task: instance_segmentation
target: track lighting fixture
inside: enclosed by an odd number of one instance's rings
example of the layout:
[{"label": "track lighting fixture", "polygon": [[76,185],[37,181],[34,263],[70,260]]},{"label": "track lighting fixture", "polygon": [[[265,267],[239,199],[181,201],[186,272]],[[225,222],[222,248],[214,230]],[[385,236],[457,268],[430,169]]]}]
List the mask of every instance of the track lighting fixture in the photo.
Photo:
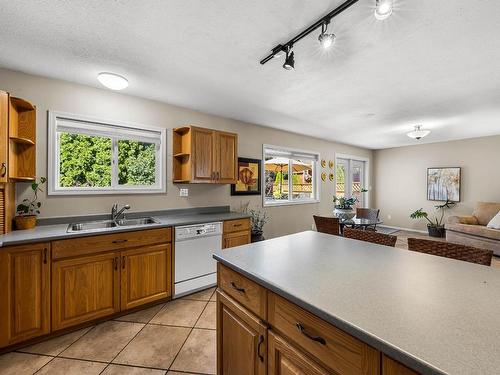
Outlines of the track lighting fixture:
[{"label": "track lighting fixture", "polygon": [[393,0],[376,0],[375,13],[375,18],[378,20],[384,20],[391,16],[391,15],[393,11]]},{"label": "track lighting fixture", "polygon": [[430,134],[430,130],[428,130],[422,129],[422,125],[415,125],[414,129],[415,130],[408,133],[407,132],[407,136],[414,139],[419,140],[424,137]]},{"label": "track lighting fixture", "polygon": [[286,53],[286,57],[283,67],[286,70],[294,70],[294,63],[295,65],[294,57],[294,53],[295,52],[291,51],[291,47],[287,47]]},{"label": "track lighting fixture", "polygon": [[336,38],[335,34],[331,33],[331,34],[327,33],[328,24],[329,23],[325,22],[322,25],[322,31],[318,38],[319,41],[321,45],[324,49],[329,49],[334,43]]},{"label": "track lighting fixture", "polygon": [[[273,48],[271,53],[260,61],[262,65],[274,58],[280,56],[286,51],[286,59],[283,67],[288,70],[292,70],[294,67],[294,54],[291,50],[291,47],[300,40],[321,27],[321,33],[318,38],[319,42],[326,50],[334,44],[336,37],[333,33],[327,33],[327,28],[332,19],[346,10],[358,2],[360,0],[346,0],[346,1],[323,17],[314,23],[285,43],[279,44]],[[375,16],[377,20],[385,20],[393,13],[393,4],[395,0],[375,0]]]}]

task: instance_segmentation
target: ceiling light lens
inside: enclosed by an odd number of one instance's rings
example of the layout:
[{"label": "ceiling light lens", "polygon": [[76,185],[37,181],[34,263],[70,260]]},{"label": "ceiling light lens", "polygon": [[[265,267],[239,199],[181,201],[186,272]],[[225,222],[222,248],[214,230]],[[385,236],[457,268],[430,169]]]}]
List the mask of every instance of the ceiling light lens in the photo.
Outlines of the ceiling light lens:
[{"label": "ceiling light lens", "polygon": [[420,125],[416,125],[414,131],[407,133],[407,136],[411,138],[419,140],[420,139],[430,134],[430,130],[428,130],[422,129],[422,126]]},{"label": "ceiling light lens", "polygon": [[117,74],[107,72],[103,72],[98,74],[97,78],[101,84],[108,88],[112,90],[122,90],[126,88],[129,84],[127,79]]},{"label": "ceiling light lens", "polygon": [[384,20],[391,16],[391,15],[393,11],[393,0],[376,0],[375,17],[378,20]]},{"label": "ceiling light lens", "polygon": [[294,70],[294,63],[295,65],[294,56],[294,52],[292,51],[291,53],[287,54],[285,61],[283,65],[283,68],[287,70]]},{"label": "ceiling light lens", "polygon": [[336,37],[335,34],[329,34],[321,33],[318,39],[320,43],[324,49],[329,49],[335,42]]}]

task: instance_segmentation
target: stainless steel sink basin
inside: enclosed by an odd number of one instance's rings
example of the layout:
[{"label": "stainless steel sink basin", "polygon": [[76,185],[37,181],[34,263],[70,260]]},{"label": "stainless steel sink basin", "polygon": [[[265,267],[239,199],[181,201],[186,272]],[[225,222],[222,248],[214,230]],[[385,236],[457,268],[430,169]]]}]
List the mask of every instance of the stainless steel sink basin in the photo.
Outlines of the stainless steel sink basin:
[{"label": "stainless steel sink basin", "polygon": [[143,217],[145,218],[129,219],[123,219],[115,221],[110,220],[96,221],[91,221],[79,223],[73,223],[68,226],[67,232],[70,233],[74,232],[93,231],[101,231],[107,229],[120,227],[133,226],[137,226],[154,224],[158,223],[156,220],[150,217]]}]

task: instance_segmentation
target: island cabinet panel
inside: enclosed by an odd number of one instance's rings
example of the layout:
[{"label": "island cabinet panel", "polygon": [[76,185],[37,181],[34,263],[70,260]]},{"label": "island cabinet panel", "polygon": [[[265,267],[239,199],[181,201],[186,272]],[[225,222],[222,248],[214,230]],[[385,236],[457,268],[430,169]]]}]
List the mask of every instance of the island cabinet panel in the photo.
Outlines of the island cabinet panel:
[{"label": "island cabinet panel", "polygon": [[267,366],[267,328],[259,320],[224,293],[217,291],[217,355],[218,375],[265,375]]},{"label": "island cabinet panel", "polygon": [[237,135],[232,133],[220,132],[215,132],[215,146],[216,150],[215,154],[216,178],[218,183],[229,184],[236,183],[237,179]]},{"label": "island cabinet panel", "polygon": [[380,374],[380,353],[366,344],[290,302],[273,293],[268,293],[268,315],[271,328],[290,340],[292,344],[297,346],[316,359],[326,367],[340,374],[353,374],[376,375]]},{"label": "island cabinet panel", "polygon": [[0,346],[5,346],[49,333],[50,328],[50,246],[47,242],[32,245],[18,246],[3,248],[0,254]]},{"label": "island cabinet panel", "polygon": [[123,310],[132,308],[147,303],[166,298],[171,295],[171,282],[170,278],[171,256],[171,244],[163,244],[135,249],[121,251],[121,309]]},{"label": "island cabinet panel", "polygon": [[218,262],[218,284],[219,288],[260,318],[265,320],[267,317],[267,306],[266,299],[267,294],[266,289],[254,282],[223,265]]},{"label": "island cabinet panel", "polygon": [[418,373],[410,369],[398,362],[384,355],[383,354],[382,365],[382,374],[385,375],[419,375]]},{"label": "island cabinet panel", "polygon": [[52,272],[52,320],[53,330],[57,330],[112,314],[120,310],[120,285],[119,252],[109,252],[109,253],[87,256],[71,259],[57,261],[53,263]]},{"label": "island cabinet panel", "polygon": [[193,162],[192,166],[193,170],[193,182],[212,182],[215,178],[215,167],[216,159],[214,141],[215,143],[215,134],[214,130],[192,127],[192,140],[193,146],[192,150],[193,156]]},{"label": "island cabinet panel", "polygon": [[268,375],[295,375],[299,374],[316,375],[330,375],[333,373],[323,368],[298,349],[295,348],[282,338],[271,331],[268,331]]}]

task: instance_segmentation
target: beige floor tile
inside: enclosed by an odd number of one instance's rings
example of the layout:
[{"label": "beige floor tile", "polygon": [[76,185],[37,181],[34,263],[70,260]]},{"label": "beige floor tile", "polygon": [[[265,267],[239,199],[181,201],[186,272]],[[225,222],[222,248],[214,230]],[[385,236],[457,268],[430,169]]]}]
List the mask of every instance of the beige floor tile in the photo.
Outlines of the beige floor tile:
[{"label": "beige floor tile", "polygon": [[112,321],[107,321],[95,327],[84,336],[73,344],[67,349],[60,354],[60,356],[81,359],[110,362],[144,326],[144,324],[136,323]]},{"label": "beige floor tile", "polygon": [[140,366],[168,369],[188,336],[190,331],[189,328],[154,325],[149,324],[145,327],[112,362],[116,363]]},{"label": "beige floor tile", "polygon": [[188,327],[193,327],[200,316],[207,302],[179,299],[166,304],[160,312],[152,319],[150,323],[168,325]]},{"label": "beige floor tile", "polygon": [[[165,375],[165,371],[163,370],[150,369],[137,367],[126,366],[111,364],[102,372],[102,375]],[[182,375],[187,375],[186,373]]]},{"label": "beige floor tile", "polygon": [[55,358],[55,359],[42,368],[36,375],[79,375],[83,374],[88,375],[96,375],[100,374],[103,369],[108,365],[104,363],[92,362],[73,359],[59,358]]},{"label": "beige floor tile", "polygon": [[57,337],[20,349],[21,352],[24,352],[38,354],[42,354],[56,356],[58,355],[64,350],[90,330],[93,327],[88,327],[83,329],[73,332]]},{"label": "beige floor tile", "polygon": [[216,302],[216,294],[215,291],[210,299],[211,302]]},{"label": "beige floor tile", "polygon": [[186,342],[179,353],[172,366],[171,369],[175,371],[184,371],[208,374],[216,374],[216,331],[210,330],[193,329]]},{"label": "beige floor tile", "polygon": [[148,323],[162,308],[165,304],[160,304],[136,312],[119,317],[114,320],[120,321],[124,321],[142,323]]},{"label": "beige floor tile", "polygon": [[30,375],[34,373],[42,367],[51,360],[54,358],[52,357],[23,353],[11,352],[0,356],[0,374],[5,375]]},{"label": "beige floor tile", "polygon": [[216,329],[216,303],[214,302],[209,302],[205,308],[198,321],[195,327],[200,328],[212,329]]},{"label": "beige floor tile", "polygon": [[188,295],[182,298],[183,299],[196,300],[205,301],[209,301],[213,294],[216,288],[214,287],[212,288],[206,289],[196,293]]}]

